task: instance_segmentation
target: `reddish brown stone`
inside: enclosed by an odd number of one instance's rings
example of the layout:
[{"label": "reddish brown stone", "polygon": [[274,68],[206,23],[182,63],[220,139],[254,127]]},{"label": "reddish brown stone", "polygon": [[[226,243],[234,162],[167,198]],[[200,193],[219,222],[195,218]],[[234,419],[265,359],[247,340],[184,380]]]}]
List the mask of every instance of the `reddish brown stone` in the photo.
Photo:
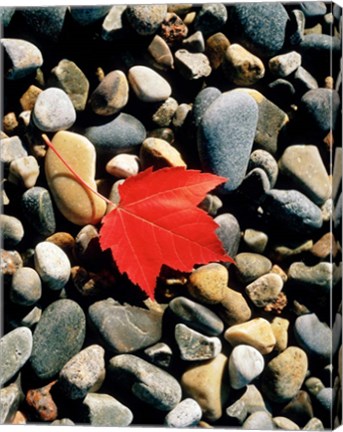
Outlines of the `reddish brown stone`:
[{"label": "reddish brown stone", "polygon": [[333,257],[335,257],[337,253],[337,244],[335,238],[331,232],[327,232],[329,233],[324,234],[313,246],[310,251],[314,256],[320,259],[324,259],[329,258],[331,253]]},{"label": "reddish brown stone", "polygon": [[11,420],[11,424],[16,425],[22,425],[27,424],[27,419],[24,413],[18,410],[15,414],[15,415],[12,421]]},{"label": "reddish brown stone", "polygon": [[179,43],[186,37],[188,33],[188,29],[180,17],[174,13],[167,13],[166,17],[161,25],[160,36],[166,41],[169,46],[173,46],[174,44]]},{"label": "reddish brown stone", "polygon": [[288,301],[286,295],[282,292],[280,292],[276,300],[272,303],[270,303],[264,307],[264,311],[269,312],[271,312],[279,315],[280,314],[281,314],[283,309],[287,306]]},{"label": "reddish brown stone", "polygon": [[32,110],[39,95],[42,91],[41,89],[33,85],[31,85],[22,96],[21,95],[20,102],[21,106],[24,111]]},{"label": "reddish brown stone", "polygon": [[222,63],[227,49],[230,45],[230,42],[224,34],[219,32],[209,37],[206,42],[206,48],[205,53],[207,56],[213,69],[217,69]]},{"label": "reddish brown stone", "polygon": [[2,275],[6,276],[10,276],[14,274],[16,270],[22,267],[23,263],[22,259],[20,255],[17,251],[11,251],[1,250],[0,265]]},{"label": "reddish brown stone", "polygon": [[38,418],[43,421],[50,422],[54,420],[58,417],[58,410],[56,405],[52,397],[51,392],[52,387],[57,383],[57,379],[45,386],[37,389],[32,389],[27,392],[26,397],[26,402],[32,410],[34,415]]}]

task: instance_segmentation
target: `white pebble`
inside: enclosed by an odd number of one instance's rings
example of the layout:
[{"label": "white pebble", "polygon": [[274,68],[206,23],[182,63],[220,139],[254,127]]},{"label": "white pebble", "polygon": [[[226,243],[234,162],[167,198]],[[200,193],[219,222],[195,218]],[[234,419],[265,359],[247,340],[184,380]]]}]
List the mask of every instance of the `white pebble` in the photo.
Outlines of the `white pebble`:
[{"label": "white pebble", "polygon": [[235,389],[239,389],[250,383],[257,377],[261,374],[264,368],[264,359],[258,350],[250,346],[246,345],[237,345],[233,350],[230,357],[229,362],[229,371],[230,381],[231,387]]},{"label": "white pebble", "polygon": [[139,159],[136,155],[124,154],[120,154],[115,156],[108,162],[106,166],[106,170],[109,174],[114,176],[118,178],[126,178],[138,174],[140,166]]}]

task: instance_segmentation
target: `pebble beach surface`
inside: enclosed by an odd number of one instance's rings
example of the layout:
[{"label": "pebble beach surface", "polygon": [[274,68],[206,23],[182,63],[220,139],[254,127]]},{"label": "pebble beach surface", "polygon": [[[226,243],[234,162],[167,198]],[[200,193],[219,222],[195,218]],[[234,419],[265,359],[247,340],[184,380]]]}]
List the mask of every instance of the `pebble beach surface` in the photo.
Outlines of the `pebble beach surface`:
[{"label": "pebble beach surface", "polygon": [[[339,6],[323,2],[289,3],[264,3],[131,5],[127,6],[1,8],[3,64],[3,113],[1,135],[1,163],[3,170],[0,219],[2,236],[1,267],[3,282],[3,332],[0,342],[1,363],[0,424],[43,423],[47,425],[142,426],[303,430],[326,430],[341,425],[341,338],[342,316],[341,291],[342,143],[341,106],[342,76],[340,71],[342,16]],[[217,222],[217,236],[235,264],[213,263],[195,266],[189,274],[163,267],[157,281],[154,302],[118,271],[109,251],[100,251],[99,234],[102,219],[113,207],[81,185],[43,141],[44,132],[80,177],[115,204],[120,200],[118,185],[147,168],[184,167],[213,173],[228,179],[222,186],[209,193],[199,206]]]}]

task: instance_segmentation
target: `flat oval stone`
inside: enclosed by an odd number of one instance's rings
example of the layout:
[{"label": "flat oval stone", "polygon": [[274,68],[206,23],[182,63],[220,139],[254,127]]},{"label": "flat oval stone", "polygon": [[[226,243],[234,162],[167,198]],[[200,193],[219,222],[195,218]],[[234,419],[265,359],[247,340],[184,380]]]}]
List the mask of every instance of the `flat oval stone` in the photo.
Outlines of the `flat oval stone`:
[{"label": "flat oval stone", "polygon": [[24,236],[24,229],[22,224],[20,220],[13,216],[11,216],[4,214],[0,214],[0,225],[2,234],[2,238],[4,242],[5,247],[11,248],[15,246],[20,243]]},{"label": "flat oval stone", "polygon": [[33,269],[29,267],[22,267],[15,272],[13,276],[12,281],[10,293],[10,297],[12,302],[23,306],[30,306],[35,304],[41,298],[42,292],[41,281],[39,276],[37,272]]},{"label": "flat oval stone", "polygon": [[300,389],[304,381],[307,372],[308,364],[306,353],[300,348],[292,346],[288,348],[268,363],[265,369],[262,379],[262,391],[270,400],[281,403],[291,400],[297,393]]},{"label": "flat oval stone", "polygon": [[214,220],[219,226],[216,230],[216,235],[220,240],[223,246],[226,253],[231,256],[235,256],[239,248],[241,237],[240,226],[238,221],[235,216],[229,213],[223,213],[215,218]]},{"label": "flat oval stone", "polygon": [[171,94],[172,90],[168,82],[160,75],[152,69],[145,66],[134,66],[129,69],[128,75],[128,79],[132,89],[138,98],[144,102],[158,102],[166,100]]},{"label": "flat oval stone", "polygon": [[217,312],[227,325],[230,326],[248,321],[251,317],[251,310],[242,294],[228,287],[226,288],[224,293],[224,297],[218,306]]},{"label": "flat oval stone", "polygon": [[76,113],[73,105],[67,94],[62,89],[52,87],[41,92],[37,98],[33,111],[32,118],[35,125],[41,130],[45,132],[55,132],[62,130],[69,129],[74,123],[76,119]]},{"label": "flat oval stone", "polygon": [[195,98],[192,113],[193,121],[196,127],[199,125],[204,114],[210,105],[222,94],[220,90],[215,87],[207,87],[200,91]]},{"label": "flat oval stone", "polygon": [[35,72],[43,63],[43,58],[40,50],[33,44],[25,40],[6,38],[1,38],[1,44],[5,51],[8,61],[8,65],[4,73],[5,77],[10,80],[14,80],[23,78]]},{"label": "flat oval stone", "polygon": [[2,361],[0,383],[1,387],[9,381],[24,365],[30,357],[32,349],[32,335],[31,330],[26,327],[19,327],[6,334],[0,339],[1,360]]},{"label": "flat oval stone", "polygon": [[179,403],[175,408],[168,413],[165,419],[165,425],[168,427],[180,428],[196,426],[200,420],[202,416],[202,411],[200,406],[194,399],[190,398],[186,398]]},{"label": "flat oval stone", "polygon": [[237,345],[233,350],[230,356],[229,361],[229,369],[230,383],[231,387],[235,389],[239,389],[244,387],[252,382],[256,378],[261,374],[264,368],[264,361],[263,357],[259,351],[252,347],[247,345]]},{"label": "flat oval stone", "polygon": [[136,356],[129,354],[123,354],[111,358],[109,364],[109,372],[115,380],[130,388],[133,394],[141,400],[161,411],[170,411],[180,402],[182,394],[181,388],[178,382],[172,375]]},{"label": "flat oval stone", "polygon": [[[79,183],[51,149],[48,149],[45,160],[45,172],[48,184],[57,206],[65,218],[76,225],[96,224],[100,221],[106,210],[106,204],[104,200],[91,192]],[[52,142],[57,150],[69,164],[87,184],[96,189],[95,176],[96,153],[94,147],[86,138],[81,135],[70,132],[62,131],[54,135]]]},{"label": "flat oval stone", "polygon": [[55,376],[74,355],[79,352],[84,342],[86,327],[86,321],[84,313],[77,303],[68,299],[62,299],[51,303],[44,311],[41,318],[36,327],[33,334],[33,343],[32,354],[30,358],[30,365],[37,376],[42,379],[49,379]]},{"label": "flat oval stone", "polygon": [[160,26],[164,19],[167,13],[167,5],[129,5],[126,10],[126,16],[130,24],[133,28],[138,34],[143,36],[152,34],[156,32]]},{"label": "flat oval stone", "polygon": [[276,56],[270,59],[268,63],[269,68],[272,73],[277,76],[283,78],[291,74],[299,68],[301,64],[301,56],[298,52],[294,51],[287,52],[289,53]]},{"label": "flat oval stone", "polygon": [[90,25],[98,21],[105,16],[110,11],[111,7],[107,5],[101,6],[97,5],[96,7],[70,7],[70,13],[74,20],[80,24],[84,26]]},{"label": "flat oval stone", "polygon": [[197,300],[209,304],[214,304],[222,301],[226,290],[229,278],[228,270],[223,265],[216,263],[211,263],[206,265],[199,267],[190,274],[189,281],[188,290],[193,297]]},{"label": "flat oval stone", "polygon": [[[257,105],[252,97],[242,92],[235,91],[231,91],[222,94],[211,104],[204,114],[199,126],[197,139],[199,155],[203,168],[217,175],[226,177],[229,179],[225,184],[223,188],[226,192],[236,190],[243,180],[245,175],[254,138],[257,124],[258,114],[258,110]],[[230,142],[225,138],[230,135]]]},{"label": "flat oval stone", "polygon": [[272,267],[272,262],[266,257],[260,254],[248,252],[242,252],[235,256],[236,268],[237,273],[239,277],[244,283],[248,283],[252,282],[270,271]]},{"label": "flat oval stone", "polygon": [[[135,351],[139,349],[145,348],[159,341],[161,337],[162,315],[157,312],[129,305],[121,305],[110,298],[96,302],[89,307],[88,313],[89,319],[93,327],[103,340],[110,351],[116,353],[126,353]],[[112,332],[115,327],[116,331]]]},{"label": "flat oval stone", "polygon": [[250,300],[254,303],[256,307],[264,307],[270,303],[274,302],[277,298],[283,287],[283,281],[281,277],[276,274],[271,273],[263,275],[248,285],[245,290]]},{"label": "flat oval stone", "polygon": [[56,228],[55,216],[52,201],[48,190],[40,186],[36,186],[29,189],[22,195],[21,203],[23,215],[31,226],[40,234],[46,236],[52,235],[55,232]]},{"label": "flat oval stone", "polygon": [[162,139],[149,137],[145,139],[142,144],[140,151],[140,159],[142,163],[143,169],[153,165],[154,169],[159,169],[165,167],[178,167],[176,166],[186,167],[186,163],[184,162],[180,153],[178,150],[166,141]]},{"label": "flat oval stone", "polygon": [[56,290],[60,290],[65,286],[69,279],[71,267],[69,259],[62,249],[50,242],[41,242],[36,245],[34,258],[36,270],[43,282],[49,289]]},{"label": "flat oval stone", "polygon": [[36,7],[21,9],[20,12],[23,16],[27,25],[36,33],[41,37],[50,41],[57,42],[61,34],[64,25],[65,17],[67,11],[67,7],[60,7]]},{"label": "flat oval stone", "polygon": [[252,169],[259,168],[263,169],[266,173],[268,177],[270,184],[271,189],[275,186],[278,176],[279,171],[278,164],[275,159],[268,151],[262,149],[258,149],[253,151],[250,156],[248,170]]}]

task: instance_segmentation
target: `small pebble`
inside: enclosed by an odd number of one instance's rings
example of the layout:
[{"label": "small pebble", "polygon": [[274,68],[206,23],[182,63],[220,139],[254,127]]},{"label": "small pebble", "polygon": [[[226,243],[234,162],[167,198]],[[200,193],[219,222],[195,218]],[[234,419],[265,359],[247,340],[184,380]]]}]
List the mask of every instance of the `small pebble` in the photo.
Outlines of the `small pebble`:
[{"label": "small pebble", "polygon": [[296,430],[300,430],[299,426],[291,420],[286,417],[279,416],[277,417],[273,417],[273,422],[276,427],[276,429],[287,430],[295,431]]},{"label": "small pebble", "polygon": [[216,235],[220,240],[223,246],[226,253],[230,256],[235,256],[239,248],[241,237],[240,226],[238,221],[234,215],[229,213],[222,213],[213,220],[220,226],[216,230]]},{"label": "small pebble", "polygon": [[25,111],[29,111],[33,110],[34,106],[39,95],[42,91],[43,90],[34,85],[30,85],[27,90],[23,93],[20,99],[20,104],[24,112]]},{"label": "small pebble", "polygon": [[206,4],[201,7],[197,14],[195,19],[194,26],[195,30],[201,31],[205,36],[218,31],[223,27],[226,22],[228,17],[227,10],[224,4],[216,3],[211,4]]},{"label": "small pebble", "polygon": [[7,276],[12,276],[17,270],[23,266],[23,261],[20,255],[17,251],[7,251],[3,249],[1,249],[1,260],[0,258],[1,271],[2,275]]},{"label": "small pebble", "polygon": [[18,136],[11,136],[13,137],[2,138],[0,141],[1,154],[0,159],[1,163],[8,165],[13,161],[19,158],[26,157],[27,155],[27,151],[24,147],[21,140]]},{"label": "small pebble", "polygon": [[218,211],[223,205],[223,204],[219,197],[215,195],[209,194],[207,194],[203,201],[198,205],[201,209],[205,211],[212,216],[216,216],[217,215]]},{"label": "small pebble", "polygon": [[230,326],[248,321],[251,317],[251,310],[242,294],[228,287],[225,289],[224,296],[217,310],[218,314],[224,321],[228,326]]},{"label": "small pebble", "polygon": [[209,76],[212,70],[208,59],[205,54],[199,53],[192,53],[185,49],[179,49],[175,54],[175,67],[185,79],[190,80],[195,80],[200,78]]},{"label": "small pebble", "polygon": [[149,361],[157,366],[162,367],[168,368],[169,367],[172,360],[173,353],[171,349],[167,344],[163,342],[160,342],[156,344],[149,347],[144,350],[144,354],[148,357]]},{"label": "small pebble", "polygon": [[113,5],[110,10],[104,19],[102,26],[101,36],[104,41],[109,41],[117,40],[126,35],[128,29],[124,25],[124,17],[125,11],[127,7],[126,5]]},{"label": "small pebble", "polygon": [[160,127],[166,127],[170,125],[172,121],[172,119],[178,107],[178,104],[176,100],[170,97],[162,104],[154,114],[152,118],[153,122],[157,124]]},{"label": "small pebble", "polygon": [[154,34],[158,30],[164,19],[167,13],[167,5],[129,5],[126,10],[126,16],[129,22],[132,27],[139,35],[144,36]]},{"label": "small pebble", "polygon": [[165,419],[165,425],[168,427],[181,428],[197,426],[202,416],[202,411],[200,406],[194,399],[190,398],[186,398],[179,403],[175,408],[168,413]]},{"label": "small pebble", "polygon": [[248,252],[242,252],[235,256],[236,265],[235,269],[240,279],[245,283],[250,283],[269,272],[272,268],[272,264],[270,260],[266,257],[260,254]]},{"label": "small pebble", "polygon": [[301,64],[301,56],[298,52],[294,51],[287,52],[289,53],[276,56],[270,59],[268,65],[270,70],[272,74],[282,78],[287,77],[299,68]]},{"label": "small pebble", "polygon": [[101,393],[88,393],[82,403],[85,408],[83,418],[80,420],[89,424],[94,427],[103,427],[107,426],[114,427],[127,427],[133,422],[133,413],[129,408],[110,395]]},{"label": "small pebble", "polygon": [[126,154],[120,154],[113,157],[106,165],[106,171],[111,175],[118,178],[127,178],[138,174],[140,167],[140,163],[139,159],[136,155]]},{"label": "small pebble", "polygon": [[251,301],[255,304],[256,307],[264,307],[270,303],[275,302],[283,286],[283,282],[280,276],[276,274],[270,273],[262,276],[257,279],[251,283],[246,287],[246,292]]},{"label": "small pebble", "polygon": [[44,236],[52,235],[55,232],[56,228],[55,216],[52,201],[48,190],[38,185],[27,190],[22,196],[21,203],[23,214],[30,225],[40,234]]},{"label": "small pebble", "polygon": [[19,124],[17,120],[16,116],[14,112],[10,112],[3,117],[2,125],[3,129],[6,134],[11,134],[15,133],[15,131]]},{"label": "small pebble", "polygon": [[6,424],[11,423],[15,415],[22,400],[22,392],[17,383],[13,383],[8,386],[0,389],[0,404],[1,408],[0,415],[0,424]]},{"label": "small pebble", "polygon": [[171,94],[172,90],[168,82],[160,75],[152,69],[145,66],[133,66],[128,73],[128,79],[132,89],[138,98],[139,99],[144,102],[150,102],[148,103],[165,101]]},{"label": "small pebble", "polygon": [[28,189],[35,186],[35,185],[40,173],[40,168],[36,158],[32,156],[23,156],[25,157],[18,158],[12,161],[10,165],[9,170],[8,180],[13,183],[21,185],[22,184]]},{"label": "small pebble", "polygon": [[20,220],[13,216],[11,216],[4,214],[0,214],[0,224],[2,235],[3,242],[5,247],[11,248],[15,246],[20,243],[24,236],[24,229],[22,224]]},{"label": "small pebble", "polygon": [[325,430],[323,424],[321,420],[315,417],[312,417],[306,424],[303,428],[303,430],[312,431],[320,431]]},{"label": "small pebble", "polygon": [[50,422],[56,420],[58,413],[58,408],[52,396],[51,392],[56,383],[56,379],[48,384],[40,388],[36,389],[31,389],[27,392],[26,397],[26,403],[34,414],[35,417],[44,422]]},{"label": "small pebble", "polygon": [[207,304],[211,304],[220,303],[224,298],[229,278],[227,269],[223,265],[215,263],[211,263],[198,268],[191,273],[189,280],[188,290],[194,299]]},{"label": "small pebble", "polygon": [[272,417],[269,413],[262,411],[258,411],[253,413],[252,413],[245,421],[242,426],[242,429],[247,430],[272,430],[275,428]]},{"label": "small pebble", "polygon": [[110,6],[105,5],[101,6],[97,5],[97,7],[70,7],[70,13],[74,20],[83,26],[91,25],[99,20],[105,16],[110,10]]},{"label": "small pebble", "polygon": [[290,23],[289,28],[291,29],[289,37],[289,41],[292,46],[297,46],[303,40],[305,25],[305,16],[303,12],[299,9],[294,9],[289,13]]},{"label": "small pebble", "polygon": [[25,22],[31,29],[35,33],[45,39],[51,42],[57,42],[60,38],[63,28],[67,9],[66,5],[65,7],[58,6],[60,7],[36,7],[21,9],[20,13],[23,15]]},{"label": "small pebble", "polygon": [[193,107],[189,104],[184,103],[179,105],[174,115],[172,123],[175,128],[180,128],[185,125],[189,114],[191,113],[192,108]]},{"label": "small pebble", "polygon": [[307,379],[304,384],[306,388],[306,389],[311,395],[316,396],[321,390],[325,388],[325,387],[322,381],[318,378],[314,377],[311,377]]},{"label": "small pebble", "polygon": [[168,45],[164,39],[160,35],[155,35],[153,39],[148,48],[150,54],[160,68],[165,69],[173,68],[174,64],[174,59],[170,49]]},{"label": "small pebble", "polygon": [[170,13],[168,12],[165,17],[161,25],[159,33],[169,46],[172,47],[180,43],[187,36],[188,32],[188,28],[180,17],[176,13],[172,12]]},{"label": "small pebble", "polygon": [[153,165],[154,169],[159,169],[165,167],[186,167],[186,165],[182,158],[180,152],[174,147],[166,141],[158,138],[146,138],[143,142],[140,151],[140,155],[139,155],[143,170]]},{"label": "small pebble", "polygon": [[39,276],[37,272],[33,269],[28,267],[22,267],[15,272],[13,276],[12,281],[10,293],[10,297],[12,302],[23,306],[29,306],[33,305],[38,302],[41,297],[42,293],[41,281]]},{"label": "small pebble", "polygon": [[230,356],[229,361],[229,370],[230,384],[232,388],[236,389],[240,389],[251,383],[251,382],[261,374],[264,368],[264,361],[263,357],[259,351],[252,347],[247,345],[237,345],[233,350]]},{"label": "small pebble", "polygon": [[262,254],[265,250],[268,243],[268,236],[265,232],[259,231],[249,228],[247,228],[244,232],[243,239],[245,243],[252,252]]},{"label": "small pebble", "polygon": [[288,331],[290,323],[287,319],[280,317],[276,317],[272,320],[271,324],[272,330],[274,334],[276,341],[275,347],[274,349],[279,352],[283,351],[287,348],[288,344]]},{"label": "small pebble", "polygon": [[203,35],[201,31],[197,31],[194,33],[186,39],[185,38],[182,42],[183,47],[187,50],[191,52],[198,53],[203,53],[205,50],[205,41]]},{"label": "small pebble", "polygon": [[298,286],[309,288],[312,292],[328,294],[331,289],[332,280],[333,276],[333,270],[332,263],[322,262],[317,264],[313,266],[308,266],[302,262],[293,262],[289,268],[288,273],[288,279]]}]

